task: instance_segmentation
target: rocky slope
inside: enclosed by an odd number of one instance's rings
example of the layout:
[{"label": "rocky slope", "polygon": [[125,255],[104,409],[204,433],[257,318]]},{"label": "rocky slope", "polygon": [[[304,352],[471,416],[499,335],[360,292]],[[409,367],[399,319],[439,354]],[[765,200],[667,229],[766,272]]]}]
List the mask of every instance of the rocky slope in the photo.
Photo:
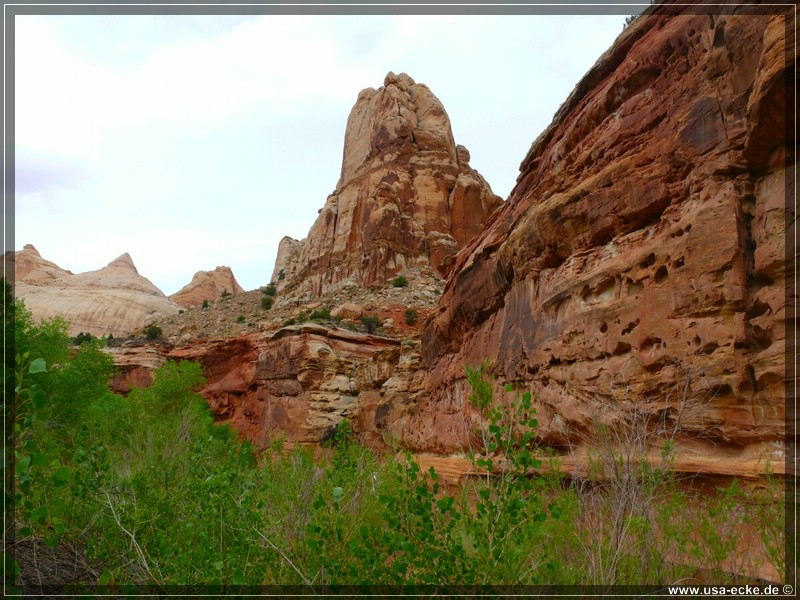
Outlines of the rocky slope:
[{"label": "rocky slope", "polygon": [[478,172],[469,167],[469,152],[454,141],[448,116],[441,103],[425,85],[416,83],[406,74],[396,75],[390,72],[379,89],[368,88],[361,92],[348,118],[340,179],[305,239],[301,241],[284,238],[279,249],[272,281],[277,281],[283,271],[282,286],[313,297],[344,280],[362,285],[383,282],[408,268],[430,266],[442,273],[448,272],[452,255],[481,230],[491,213],[502,203]]},{"label": "rocky slope", "polygon": [[68,323],[70,336],[84,331],[101,337],[112,333],[115,337],[124,336],[152,322],[159,316],[177,313],[179,307],[168,299],[161,291],[146,278],[139,274],[130,256],[126,253],[99,270],[77,274],[73,274],[42,258],[34,247],[29,244],[21,251],[5,254],[7,271],[15,271],[15,293],[18,298],[22,298],[36,319],[47,319],[62,315]]},{"label": "rocky slope", "polygon": [[524,158],[515,190],[486,229],[459,255],[434,318],[425,331],[422,348],[427,389],[415,418],[396,425],[397,434],[411,448],[449,452],[464,446],[466,389],[462,367],[491,359],[498,386],[508,381],[531,389],[538,406],[543,441],[584,451],[597,415],[611,423],[632,403],[680,428],[687,460],[701,470],[744,474],[771,461],[782,470],[784,446],[787,263],[784,254],[784,235],[794,226],[795,215],[784,207],[787,193],[793,193],[786,169],[794,166],[794,139],[786,138],[785,81],[792,81],[798,49],[786,43],[784,18],[767,14],[716,15],[654,7],[651,15],[637,18],[590,70]]},{"label": "rocky slope", "polygon": [[184,308],[189,308],[202,305],[204,301],[213,301],[219,299],[222,293],[237,294],[245,292],[238,282],[229,266],[218,266],[212,271],[200,271],[194,274],[191,282],[169,297],[174,302]]}]

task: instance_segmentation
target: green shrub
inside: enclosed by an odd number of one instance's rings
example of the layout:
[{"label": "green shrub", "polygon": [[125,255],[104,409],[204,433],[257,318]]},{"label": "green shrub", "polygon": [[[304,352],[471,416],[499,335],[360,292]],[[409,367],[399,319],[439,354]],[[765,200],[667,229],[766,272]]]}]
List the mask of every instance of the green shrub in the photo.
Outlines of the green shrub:
[{"label": "green shrub", "polygon": [[223,299],[227,298],[231,296],[231,294],[227,289],[223,289],[223,290],[220,295],[220,298]]},{"label": "green shrub", "polygon": [[416,324],[418,316],[417,310],[410,308],[405,310],[405,320],[406,324],[411,325]]},{"label": "green shrub", "polygon": [[243,315],[239,315],[236,320],[237,323],[243,323],[246,321],[246,317]]},{"label": "green shrub", "polygon": [[268,296],[275,296],[277,293],[277,285],[274,283],[270,283],[262,289],[263,294],[267,295]]},{"label": "green shrub", "polygon": [[278,279],[279,281],[283,281],[285,278],[285,270],[283,269],[281,269],[278,275]]},{"label": "green shrub", "polygon": [[153,324],[149,326],[144,330],[145,336],[148,340],[153,340],[161,337],[163,333],[162,329],[158,326]]},{"label": "green shrub", "polygon": [[362,324],[366,329],[368,333],[373,333],[382,325],[382,321],[378,317],[373,315],[363,316],[360,320]]},{"label": "green shrub", "polygon": [[209,301],[208,300],[204,300],[202,304],[202,309],[208,309],[209,305]]},{"label": "green shrub", "polygon": [[261,300],[261,306],[264,310],[268,310],[272,308],[274,302],[274,298],[271,296],[264,296]]},{"label": "green shrub", "polygon": [[402,275],[399,275],[393,279],[392,282],[393,287],[405,287],[408,285],[408,281],[406,277]]},{"label": "green shrub", "polygon": [[96,339],[93,335],[87,332],[81,332],[72,339],[72,343],[79,346],[86,342],[91,342]]},{"label": "green shrub", "polygon": [[329,308],[325,306],[315,309],[310,315],[310,320],[323,320],[331,318],[331,314]]},{"label": "green shrub", "polygon": [[284,322],[284,326],[291,326],[296,324],[296,320],[294,318],[290,318]]}]

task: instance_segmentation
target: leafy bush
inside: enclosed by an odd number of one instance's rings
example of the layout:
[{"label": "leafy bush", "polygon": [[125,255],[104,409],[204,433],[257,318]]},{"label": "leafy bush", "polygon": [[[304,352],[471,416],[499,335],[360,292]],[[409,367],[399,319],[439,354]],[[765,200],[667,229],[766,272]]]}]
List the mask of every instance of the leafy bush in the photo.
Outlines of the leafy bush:
[{"label": "leafy bush", "polygon": [[207,300],[203,300],[202,307],[203,310],[208,309],[209,305],[209,301]]},{"label": "leafy bush", "polygon": [[402,275],[399,275],[393,279],[392,282],[393,287],[405,287],[408,285],[408,281],[406,277]]},{"label": "leafy bush", "polygon": [[283,281],[285,278],[285,276],[286,274],[284,269],[279,270],[278,279],[279,281]]},{"label": "leafy bush", "polygon": [[271,296],[264,296],[261,300],[261,306],[264,310],[268,310],[272,308],[274,302],[274,298]]},{"label": "leafy bush", "polygon": [[411,308],[407,308],[405,312],[405,320],[406,324],[411,325],[416,324],[418,316],[417,310]]},{"label": "leafy bush", "polygon": [[236,320],[237,323],[243,323],[246,321],[246,317],[243,315],[239,315]]},{"label": "leafy bush", "polygon": [[378,317],[373,315],[367,316],[362,316],[360,320],[362,324],[366,329],[367,333],[373,333],[381,326],[382,322]]},{"label": "leafy bush", "polygon": [[144,330],[145,336],[148,340],[153,340],[161,337],[163,333],[162,329],[158,326],[153,324],[149,326]]},{"label": "leafy bush", "polygon": [[275,283],[271,283],[269,284],[263,288],[262,292],[267,296],[275,296],[277,293],[277,286]]},{"label": "leafy bush", "polygon": [[232,295],[227,289],[223,289],[222,293],[221,291],[220,297],[221,299],[225,299],[231,296]]}]

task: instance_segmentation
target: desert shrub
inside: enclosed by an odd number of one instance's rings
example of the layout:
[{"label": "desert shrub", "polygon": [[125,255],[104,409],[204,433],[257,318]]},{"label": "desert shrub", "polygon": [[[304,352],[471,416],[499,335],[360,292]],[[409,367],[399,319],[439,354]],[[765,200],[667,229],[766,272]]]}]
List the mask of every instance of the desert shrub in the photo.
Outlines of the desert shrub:
[{"label": "desert shrub", "polygon": [[373,333],[381,326],[382,322],[377,316],[373,315],[369,315],[367,316],[362,316],[360,320],[362,324],[365,328],[368,333]]},{"label": "desert shrub", "polygon": [[286,274],[284,269],[279,270],[278,279],[279,281],[283,281],[285,278],[285,276]]},{"label": "desert shrub", "polygon": [[158,326],[153,324],[149,326],[144,330],[145,336],[148,340],[153,340],[161,337],[163,333],[162,329]]},{"label": "desert shrub", "polygon": [[284,326],[291,326],[296,324],[296,320],[293,318],[289,318],[291,319],[287,319],[284,323]]},{"label": "desert shrub", "polygon": [[204,310],[209,308],[209,301],[207,300],[203,300],[202,307]]},{"label": "desert shrub", "polygon": [[412,308],[408,308],[405,312],[405,321],[407,325],[412,325],[416,324],[418,316],[417,310]]},{"label": "desert shrub", "polygon": [[392,281],[393,288],[394,287],[406,287],[409,283],[407,279],[404,275],[397,275]]},{"label": "desert shrub", "polygon": [[90,342],[96,339],[93,335],[87,332],[81,332],[72,339],[72,343],[79,346],[86,342]]},{"label": "desert shrub", "polygon": [[261,306],[264,310],[268,310],[272,308],[274,302],[274,298],[271,296],[264,296],[261,300]]},{"label": "desert shrub", "polygon": [[220,294],[220,298],[223,299],[225,299],[231,296],[232,295],[227,289],[223,289],[223,290]]},{"label": "desert shrub", "polygon": [[331,314],[329,308],[325,306],[323,306],[314,310],[309,316],[310,320],[323,320],[331,318]]},{"label": "desert shrub", "polygon": [[246,321],[246,317],[243,315],[239,315],[236,320],[237,323],[243,323]]},{"label": "desert shrub", "polygon": [[277,285],[274,283],[270,283],[262,289],[263,294],[267,296],[275,296],[277,293]]},{"label": "desert shrub", "polygon": [[182,314],[186,311],[183,309],[179,309],[178,314]]}]

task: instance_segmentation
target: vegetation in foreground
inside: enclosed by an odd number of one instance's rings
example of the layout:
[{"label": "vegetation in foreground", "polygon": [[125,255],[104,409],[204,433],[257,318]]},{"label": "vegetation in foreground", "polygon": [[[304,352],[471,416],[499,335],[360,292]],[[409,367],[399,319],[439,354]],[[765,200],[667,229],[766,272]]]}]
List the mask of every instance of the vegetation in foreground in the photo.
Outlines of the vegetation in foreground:
[{"label": "vegetation in foreground", "polygon": [[[444,486],[434,469],[423,471],[409,454],[402,459],[377,455],[357,443],[346,420],[335,429],[328,458],[315,461],[307,449],[284,450],[280,441],[259,456],[228,428],[214,425],[205,402],[196,392],[205,380],[200,366],[192,362],[166,363],[148,389],[134,389],[127,398],[112,394],[106,386],[114,364],[101,350],[102,340],[88,339],[77,349],[71,348],[64,321],[58,319],[34,325],[29,312],[20,301],[7,313],[13,320],[16,351],[6,382],[7,431],[5,449],[7,504],[5,543],[6,593],[89,589],[124,590],[129,587],[296,585],[315,591],[338,584],[535,585],[658,584],[686,582],[701,564],[714,584],[734,582],[731,572],[756,573],[758,556],[771,563],[783,580],[783,497],[776,482],[771,489],[747,490],[735,483],[706,501],[680,491],[678,477],[670,470],[671,445],[666,444],[662,466],[654,467],[636,455],[621,456],[608,445],[596,455],[598,479],[565,481],[556,472],[532,477],[529,472],[543,467],[533,445],[537,423],[531,394],[509,388],[506,404],[496,404],[484,367],[465,370],[473,391],[470,400],[483,416],[471,456],[476,469],[485,472],[455,491]],[[760,552],[739,553],[744,528],[756,533],[747,544],[759,544]]]}]

